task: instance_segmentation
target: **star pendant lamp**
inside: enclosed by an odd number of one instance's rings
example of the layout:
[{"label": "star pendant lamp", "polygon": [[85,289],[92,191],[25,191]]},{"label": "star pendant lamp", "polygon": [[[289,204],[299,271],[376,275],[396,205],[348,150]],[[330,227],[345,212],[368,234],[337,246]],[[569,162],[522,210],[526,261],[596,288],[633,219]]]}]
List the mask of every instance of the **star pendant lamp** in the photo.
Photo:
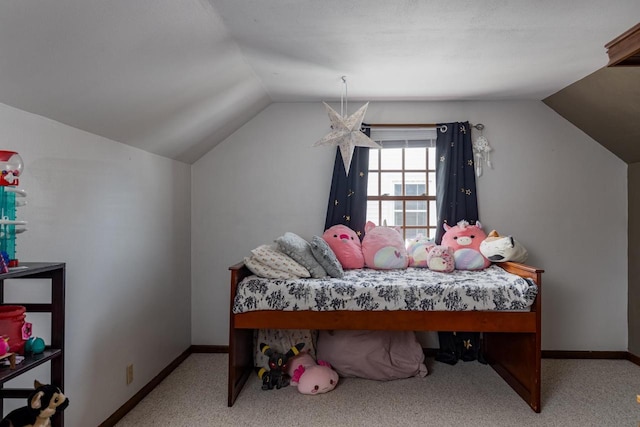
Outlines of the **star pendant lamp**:
[{"label": "star pendant lamp", "polygon": [[342,157],[346,175],[349,175],[350,166],[354,150],[356,146],[376,148],[383,148],[360,130],[364,116],[368,107],[368,102],[350,116],[343,117],[330,107],[327,103],[323,102],[328,114],[332,130],[331,132],[313,144],[313,146],[339,146]]}]

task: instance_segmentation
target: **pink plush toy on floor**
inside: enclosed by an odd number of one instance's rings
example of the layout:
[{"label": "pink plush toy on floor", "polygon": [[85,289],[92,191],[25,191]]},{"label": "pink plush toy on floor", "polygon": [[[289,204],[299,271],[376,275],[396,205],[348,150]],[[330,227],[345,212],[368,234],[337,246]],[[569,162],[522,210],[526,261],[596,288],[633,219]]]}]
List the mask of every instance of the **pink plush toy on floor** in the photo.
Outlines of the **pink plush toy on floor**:
[{"label": "pink plush toy on floor", "polygon": [[326,393],[334,389],[338,382],[339,377],[336,371],[332,369],[329,363],[321,360],[320,359],[317,363],[307,351],[298,355],[290,361],[287,367],[288,374],[291,378],[290,385],[297,386],[299,393],[311,395]]},{"label": "pink plush toy on floor", "polygon": [[456,225],[452,227],[445,223],[444,226],[445,232],[442,238],[441,245],[447,246],[454,250],[455,268],[458,270],[480,270],[488,267],[491,263],[480,251],[480,245],[487,237],[486,233],[482,230],[480,222],[477,220],[475,225],[470,225],[467,221],[463,220]]},{"label": "pink plush toy on floor", "polygon": [[359,269],[364,267],[364,259],[362,251],[361,242],[356,232],[344,225],[339,224],[331,227],[326,230],[322,237],[327,243],[338,259],[344,269]]}]

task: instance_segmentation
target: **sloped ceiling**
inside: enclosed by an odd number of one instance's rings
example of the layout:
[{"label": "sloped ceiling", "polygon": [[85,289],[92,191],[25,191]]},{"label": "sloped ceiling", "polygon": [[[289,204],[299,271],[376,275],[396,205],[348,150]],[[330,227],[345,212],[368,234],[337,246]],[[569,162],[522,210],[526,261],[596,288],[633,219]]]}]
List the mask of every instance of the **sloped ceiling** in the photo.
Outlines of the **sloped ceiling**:
[{"label": "sloped ceiling", "polygon": [[192,163],[272,102],[338,100],[342,90],[341,75],[348,77],[349,100],[464,100],[543,99],[607,65],[604,44],[635,24],[640,12],[638,0],[507,1],[503,0],[424,1],[412,0],[115,0],[7,0],[0,3],[0,102],[163,156]]},{"label": "sloped ceiling", "polygon": [[619,67],[617,68],[603,68],[576,82],[547,98],[543,101],[565,118],[628,164],[640,162],[640,67]]}]

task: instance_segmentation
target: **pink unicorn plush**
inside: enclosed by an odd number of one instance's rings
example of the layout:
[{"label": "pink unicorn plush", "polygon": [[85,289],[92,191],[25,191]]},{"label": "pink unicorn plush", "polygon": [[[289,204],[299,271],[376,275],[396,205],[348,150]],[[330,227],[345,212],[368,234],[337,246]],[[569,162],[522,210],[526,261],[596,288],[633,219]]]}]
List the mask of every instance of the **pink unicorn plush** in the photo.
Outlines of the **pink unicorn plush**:
[{"label": "pink unicorn plush", "polygon": [[373,222],[368,221],[365,226],[365,236],[362,242],[362,250],[366,266],[375,269],[404,269],[408,267],[409,260],[403,239],[398,229],[393,227],[377,227]]},{"label": "pink unicorn plush", "polygon": [[338,259],[344,269],[358,269],[364,267],[364,259],[362,251],[361,242],[359,238],[355,232],[347,226],[339,224],[331,227],[326,230],[322,237],[327,243]]},{"label": "pink unicorn plush", "polygon": [[475,225],[470,225],[467,221],[463,220],[456,225],[452,227],[445,223],[444,226],[445,232],[442,238],[441,244],[449,247],[454,250],[455,268],[459,270],[480,270],[488,267],[491,263],[480,251],[480,245],[487,237],[486,233],[482,230],[480,222],[477,220]]},{"label": "pink unicorn plush", "polygon": [[425,237],[421,234],[418,234],[415,239],[411,239],[407,245],[407,253],[409,257],[409,267],[416,267],[425,268],[429,267],[427,260],[428,253],[431,246],[436,245],[432,240]]}]

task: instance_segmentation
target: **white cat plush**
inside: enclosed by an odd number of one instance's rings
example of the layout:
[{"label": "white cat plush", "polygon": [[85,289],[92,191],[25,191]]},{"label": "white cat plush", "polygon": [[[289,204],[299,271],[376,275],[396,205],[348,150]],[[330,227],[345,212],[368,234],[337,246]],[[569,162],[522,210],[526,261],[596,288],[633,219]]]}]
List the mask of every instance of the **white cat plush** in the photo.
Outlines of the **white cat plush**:
[{"label": "white cat plush", "polygon": [[492,262],[502,262],[511,261],[520,263],[524,263],[528,256],[528,251],[516,240],[511,236],[500,236],[496,230],[492,230],[487,236],[487,238],[480,243],[480,252]]}]

